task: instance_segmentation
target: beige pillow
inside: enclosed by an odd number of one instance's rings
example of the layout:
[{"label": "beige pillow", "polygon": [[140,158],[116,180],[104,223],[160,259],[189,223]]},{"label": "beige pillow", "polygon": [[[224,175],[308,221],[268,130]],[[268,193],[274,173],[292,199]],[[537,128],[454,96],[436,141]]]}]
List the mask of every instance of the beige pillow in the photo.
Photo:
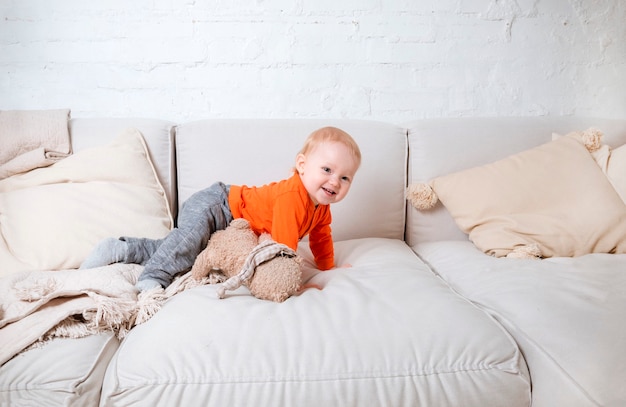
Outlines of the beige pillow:
[{"label": "beige pillow", "polygon": [[113,142],[104,146],[83,150],[48,167],[13,176],[0,181],[0,276],[15,272],[35,270],[54,270],[78,267],[96,243],[105,237],[132,236],[155,238],[163,237],[174,225],[164,190],[157,178],[142,136],[137,129],[128,129]]},{"label": "beige pillow", "polygon": [[574,138],[564,137],[487,165],[477,167],[436,178],[429,185],[454,218],[458,225],[481,250],[493,256],[515,256],[527,250],[539,257],[577,256],[589,253],[626,253],[626,207],[583,144]]},{"label": "beige pillow", "polygon": [[617,148],[611,149],[609,158],[608,159],[606,174],[609,180],[626,205],[626,144]]},{"label": "beige pillow", "polygon": [[[601,131],[591,128],[583,132],[572,132],[567,134],[566,137],[571,137],[577,139],[583,143],[587,142],[587,148],[594,159],[608,178],[611,183],[620,196],[623,202],[626,203],[626,144],[614,149],[607,145],[600,142],[603,135]],[[590,148],[589,141],[590,138],[598,138],[594,146]],[[555,140],[563,136],[557,133],[552,133],[552,139]]]}]

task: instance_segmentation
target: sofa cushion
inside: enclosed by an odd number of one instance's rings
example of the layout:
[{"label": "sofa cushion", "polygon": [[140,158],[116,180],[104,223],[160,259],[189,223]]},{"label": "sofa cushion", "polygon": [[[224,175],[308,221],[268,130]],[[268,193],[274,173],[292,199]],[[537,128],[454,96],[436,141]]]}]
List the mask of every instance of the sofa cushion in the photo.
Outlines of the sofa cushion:
[{"label": "sofa cushion", "polygon": [[470,240],[486,253],[499,257],[531,247],[540,249],[536,254],[542,257],[563,256],[577,256],[589,253],[626,253],[626,208],[616,192],[582,143],[574,138],[563,137],[492,163],[435,178],[430,183],[435,193],[450,212],[462,231],[469,234]]},{"label": "sofa cushion", "polygon": [[5,406],[98,406],[102,380],[109,361],[117,349],[119,342],[113,334],[101,334],[78,339],[55,339],[37,348],[33,348],[18,355],[0,367],[0,405]]},{"label": "sofa cushion", "polygon": [[174,216],[176,215],[176,177],[174,143],[175,126],[173,122],[157,119],[131,118],[71,118],[69,126],[73,152],[78,152],[84,149],[95,147],[111,142],[123,131],[128,128],[135,128],[139,130],[144,138],[151,161],[160,182],[165,190]]},{"label": "sofa cushion", "polygon": [[157,238],[165,235],[173,225],[165,192],[156,177],[141,134],[135,129],[128,129],[110,144],[83,150],[48,167],[17,175],[0,181],[0,225],[2,237],[0,241],[0,262],[3,266],[0,273],[6,274],[19,271],[68,269],[77,267],[97,242],[103,238],[127,235]]},{"label": "sofa cushion", "polygon": [[594,152],[593,156],[596,161],[605,174],[616,191],[621,197],[622,201],[626,203],[626,144],[613,148],[611,146],[604,144],[598,152]]},{"label": "sofa cushion", "polygon": [[305,406],[346,406],[369,405],[404,406],[529,406],[530,386],[525,364],[516,344],[502,327],[471,303],[456,294],[421,262],[402,240],[370,238],[338,242],[335,248],[339,263],[349,263],[354,267],[321,272],[314,271],[312,257],[306,246],[300,248],[306,261],[305,275],[309,282],[323,286],[322,290],[310,289],[281,303],[258,300],[243,287],[218,300],[215,286],[204,286],[188,290],[170,299],[152,319],[136,328],[125,338],[107,370],[103,386],[102,406],[151,405],[202,406],[206,405]]},{"label": "sofa cushion", "polygon": [[[417,120],[405,124],[408,130],[410,157],[408,168],[409,184],[413,184],[427,182],[437,177],[481,165],[488,164],[550,141],[553,133],[566,134],[570,132],[593,127],[600,129],[604,132],[603,142],[614,147],[620,146],[626,143],[626,120],[607,119],[584,117],[496,117],[474,118],[449,118]],[[440,204],[428,211],[420,211],[410,206],[407,211],[406,240],[412,246],[421,242],[444,240],[468,240],[468,235],[462,232],[446,208]]]},{"label": "sofa cushion", "polygon": [[[578,131],[567,134],[566,136],[578,139],[584,142],[585,134],[595,135],[598,139],[597,144],[590,151],[591,155],[609,180],[611,184],[619,194],[622,200],[626,203],[626,144],[614,148],[602,142],[603,134],[600,130],[592,129],[585,131]],[[564,136],[554,132],[551,139],[555,140]]]},{"label": "sofa cushion", "polygon": [[574,258],[553,258],[541,260],[510,259],[487,256],[466,240],[417,243],[415,250],[452,288],[498,320],[513,336],[520,347],[528,364],[533,385],[533,407],[573,406],[580,407],[626,405],[626,389],[624,382],[626,367],[626,354],[623,349],[626,342],[626,275],[625,271],[626,255],[591,254]]},{"label": "sofa cushion", "polygon": [[607,160],[607,171],[606,173],[609,180],[625,204],[626,202],[626,144],[610,150],[610,154]]},{"label": "sofa cushion", "polygon": [[343,201],[332,205],[332,225],[333,237],[336,241],[364,237],[378,237],[402,239],[404,235],[406,205],[405,200],[407,147],[406,130],[398,126],[381,122],[361,120],[319,120],[285,119],[251,120],[208,120],[186,123],[177,127],[176,144],[178,171],[179,202],[183,202],[193,193],[218,181],[230,184],[261,185],[289,177],[295,162],[295,158],[305,139],[312,131],[325,126],[335,126],[347,131],[358,143],[362,153],[362,164],[355,177],[349,193]]}]

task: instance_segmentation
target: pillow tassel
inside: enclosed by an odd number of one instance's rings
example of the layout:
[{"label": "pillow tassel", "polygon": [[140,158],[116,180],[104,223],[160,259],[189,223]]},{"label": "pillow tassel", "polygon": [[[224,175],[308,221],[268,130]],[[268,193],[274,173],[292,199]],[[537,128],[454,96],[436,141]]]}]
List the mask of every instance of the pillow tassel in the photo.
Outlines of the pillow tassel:
[{"label": "pillow tassel", "polygon": [[407,200],[418,210],[426,210],[430,209],[434,207],[438,201],[438,198],[435,192],[429,184],[423,183],[418,183],[416,184],[409,185],[406,191]]},{"label": "pillow tassel", "polygon": [[527,245],[517,246],[510,252],[506,256],[507,258],[524,259],[540,259],[542,256],[542,252],[540,248],[537,244],[531,244]]},{"label": "pillow tassel", "polygon": [[594,128],[590,128],[581,133],[581,139],[583,143],[589,152],[593,152],[597,150],[601,147],[601,140],[604,134],[599,130]]}]

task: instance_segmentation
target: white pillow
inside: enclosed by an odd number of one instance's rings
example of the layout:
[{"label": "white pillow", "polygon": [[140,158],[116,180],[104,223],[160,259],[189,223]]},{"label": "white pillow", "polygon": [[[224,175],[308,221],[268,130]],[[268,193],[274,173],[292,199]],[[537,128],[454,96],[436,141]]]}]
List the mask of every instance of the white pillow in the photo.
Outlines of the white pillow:
[{"label": "white pillow", "polygon": [[135,129],[128,129],[111,143],[104,146],[83,150],[48,167],[13,176],[0,181],[0,272],[0,276],[20,271],[65,269],[78,267],[96,243],[105,237],[131,236],[157,238],[164,237],[173,226],[173,221],[165,192],[156,175],[141,133]]}]

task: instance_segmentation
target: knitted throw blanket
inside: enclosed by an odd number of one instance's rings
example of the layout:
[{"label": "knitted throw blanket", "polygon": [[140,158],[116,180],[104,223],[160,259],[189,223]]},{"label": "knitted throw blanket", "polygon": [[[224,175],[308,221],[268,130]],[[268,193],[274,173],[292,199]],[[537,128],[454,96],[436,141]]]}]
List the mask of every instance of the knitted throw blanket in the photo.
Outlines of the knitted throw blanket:
[{"label": "knitted throw blanket", "polygon": [[223,276],[213,273],[199,281],[192,278],[190,272],[176,279],[166,290],[156,289],[137,294],[133,287],[144,267],[133,264],[114,264],[107,266],[91,269],[28,272],[14,274],[0,279],[0,366],[25,349],[35,346],[56,337],[78,338],[103,332],[114,332],[121,340],[132,327],[148,320],[157,312],[166,299],[186,289],[205,284],[214,284],[223,281]]},{"label": "knitted throw blanket", "polygon": [[68,124],[70,113],[70,109],[59,109],[57,110],[22,111],[0,111],[0,163],[0,180],[12,175],[29,171],[36,168],[48,166],[72,153]]}]

